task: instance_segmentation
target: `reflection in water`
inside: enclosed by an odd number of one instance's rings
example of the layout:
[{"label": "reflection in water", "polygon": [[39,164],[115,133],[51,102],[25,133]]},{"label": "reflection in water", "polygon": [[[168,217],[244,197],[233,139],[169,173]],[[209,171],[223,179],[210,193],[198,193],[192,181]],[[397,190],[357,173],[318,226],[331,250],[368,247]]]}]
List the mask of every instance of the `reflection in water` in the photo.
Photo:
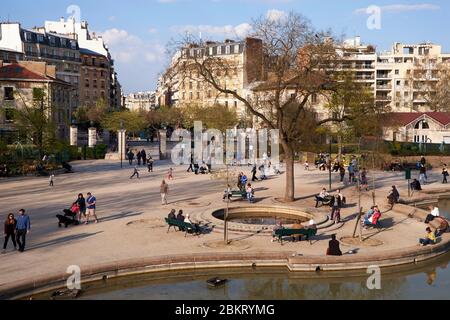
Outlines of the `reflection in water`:
[{"label": "reflection in water", "polygon": [[[153,300],[171,299],[188,300],[201,300],[205,299],[216,300],[266,300],[270,299],[283,300],[312,300],[335,299],[361,300],[398,299],[450,299],[450,271],[448,267],[450,254],[440,259],[415,266],[411,265],[393,269],[382,269],[382,290],[369,290],[365,284],[369,275],[364,273],[352,274],[342,272],[338,273],[291,273],[281,269],[238,269],[194,272],[160,274],[156,280],[155,275],[142,275],[134,277],[120,278],[83,286],[84,293],[80,299],[140,300],[144,299]],[[213,276],[220,276],[230,280],[224,287],[209,289],[205,281]],[[49,293],[35,298],[40,299],[48,299]]]}]

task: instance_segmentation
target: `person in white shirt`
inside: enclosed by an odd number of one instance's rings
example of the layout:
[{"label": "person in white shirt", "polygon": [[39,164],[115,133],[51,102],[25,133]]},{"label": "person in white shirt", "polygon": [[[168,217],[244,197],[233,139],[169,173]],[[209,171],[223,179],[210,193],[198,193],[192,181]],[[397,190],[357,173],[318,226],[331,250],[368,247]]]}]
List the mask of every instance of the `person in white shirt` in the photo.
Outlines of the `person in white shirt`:
[{"label": "person in white shirt", "polygon": [[317,196],[316,197],[316,209],[318,206],[319,202],[323,202],[325,201],[328,196],[329,198],[329,194],[326,189],[327,188],[323,188],[319,195]]},{"label": "person in white shirt", "polygon": [[426,218],[425,223],[427,224],[434,220],[436,218],[440,216],[440,212],[439,208],[434,206],[431,206],[429,207],[430,213]]},{"label": "person in white shirt", "polygon": [[52,174],[50,174],[49,182],[49,186],[52,187],[54,186],[54,182],[55,176],[52,172]]}]

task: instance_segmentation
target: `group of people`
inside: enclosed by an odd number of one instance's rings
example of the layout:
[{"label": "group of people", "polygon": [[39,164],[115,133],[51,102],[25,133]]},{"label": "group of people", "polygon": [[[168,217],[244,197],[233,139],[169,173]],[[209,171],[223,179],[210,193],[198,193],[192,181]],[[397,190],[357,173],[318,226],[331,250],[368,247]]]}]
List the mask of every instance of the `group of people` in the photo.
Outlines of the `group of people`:
[{"label": "group of people", "polygon": [[95,219],[95,223],[99,222],[96,212],[96,201],[97,201],[96,197],[92,195],[89,191],[86,199],[82,193],[80,193],[70,209],[70,210],[77,218],[78,222],[82,223],[83,216],[85,219],[85,225],[89,224],[91,216]]},{"label": "group of people", "polygon": [[336,223],[340,223],[341,217],[341,209],[345,206],[346,202],[346,197],[342,193],[340,189],[336,190],[334,196],[329,194],[326,188],[323,188],[319,195],[315,196],[316,203],[315,207],[318,208],[320,202],[324,203],[328,203],[332,209],[330,215],[328,215],[328,218]]},{"label": "group of people", "polygon": [[[248,178],[242,171],[238,176],[237,186],[238,188],[241,192],[246,194],[246,197],[249,203],[253,203],[255,200],[254,195],[255,197],[255,192],[253,187],[251,183],[248,182]],[[231,194],[230,192],[229,195]]]},{"label": "group of people", "polygon": [[[174,210],[173,208],[168,215],[168,219],[171,220],[175,220],[189,224],[194,228],[193,232],[198,233],[200,230],[200,226],[197,224],[192,222],[188,213],[185,217],[183,210],[179,210],[177,215],[175,208]],[[180,231],[185,231],[184,229],[180,227]]]},{"label": "group of people", "polygon": [[439,208],[434,206],[429,207],[430,212],[425,220],[425,224],[429,226],[426,229],[426,234],[425,238],[419,239],[419,244],[422,246],[432,245],[437,243],[437,238],[441,236],[444,233],[449,231],[449,223],[446,218],[441,216]]},{"label": "group of people", "polygon": [[19,209],[17,219],[13,213],[9,213],[4,223],[4,243],[2,253],[6,253],[7,246],[11,238],[11,240],[15,250],[19,249],[19,252],[25,252],[26,238],[27,234],[29,234],[31,230],[31,220],[29,216],[25,213],[25,209]]},{"label": "group of people", "polygon": [[154,162],[153,158],[149,155],[148,156],[144,148],[140,151],[135,150],[136,154],[130,149],[129,148],[126,154],[127,154],[127,158],[129,162],[130,167],[131,166],[135,163],[136,163],[135,168],[136,170],[138,166],[147,166],[148,170],[148,172],[153,172],[153,166]]},{"label": "group of people", "polygon": [[378,226],[382,216],[382,214],[378,206],[376,205],[370,208],[370,209],[364,216],[362,223],[364,229],[367,229],[371,227],[375,227]]},{"label": "group of people", "polygon": [[[313,220],[315,219],[310,219],[307,225],[302,225],[300,221],[296,221],[292,226],[291,229],[296,230],[306,230],[313,229],[317,230],[317,226],[315,221]],[[278,236],[276,235],[276,231],[285,229],[284,225],[283,227],[283,223],[280,219],[273,229],[271,242],[275,242],[278,241]],[[301,235],[292,235],[292,241],[296,242],[295,241],[300,239]]]}]

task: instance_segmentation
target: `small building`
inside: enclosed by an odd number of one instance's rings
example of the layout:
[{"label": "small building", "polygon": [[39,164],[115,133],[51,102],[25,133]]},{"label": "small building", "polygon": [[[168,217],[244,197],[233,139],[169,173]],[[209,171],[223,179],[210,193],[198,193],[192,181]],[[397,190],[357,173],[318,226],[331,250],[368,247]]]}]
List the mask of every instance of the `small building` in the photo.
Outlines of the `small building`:
[{"label": "small building", "polygon": [[424,113],[393,113],[389,115],[387,123],[384,129],[384,139],[387,141],[403,142],[422,143],[427,143],[442,144],[440,143],[450,144],[450,112],[428,112]]},{"label": "small building", "polygon": [[71,84],[56,78],[56,67],[43,62],[35,62],[25,61],[17,63],[5,64],[0,60],[0,132],[1,136],[6,137],[13,135],[16,130],[13,114],[15,109],[21,109],[25,106],[33,106],[34,90],[41,89],[45,95],[44,104],[47,116],[52,118],[56,126],[56,136],[60,139],[68,138],[69,132],[68,125],[70,121],[71,100],[73,87]]}]

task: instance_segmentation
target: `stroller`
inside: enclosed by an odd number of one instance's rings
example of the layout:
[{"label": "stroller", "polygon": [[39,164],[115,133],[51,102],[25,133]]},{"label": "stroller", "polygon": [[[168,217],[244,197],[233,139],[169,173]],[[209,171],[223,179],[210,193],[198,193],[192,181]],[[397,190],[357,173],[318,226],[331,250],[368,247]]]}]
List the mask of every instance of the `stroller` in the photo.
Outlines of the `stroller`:
[{"label": "stroller", "polygon": [[74,203],[70,209],[67,209],[63,210],[64,214],[65,215],[60,215],[60,214],[56,216],[59,222],[58,221],[58,226],[61,227],[64,225],[66,229],[69,225],[73,225],[76,226],[80,224],[80,223],[76,218],[80,211],[78,204]]}]

